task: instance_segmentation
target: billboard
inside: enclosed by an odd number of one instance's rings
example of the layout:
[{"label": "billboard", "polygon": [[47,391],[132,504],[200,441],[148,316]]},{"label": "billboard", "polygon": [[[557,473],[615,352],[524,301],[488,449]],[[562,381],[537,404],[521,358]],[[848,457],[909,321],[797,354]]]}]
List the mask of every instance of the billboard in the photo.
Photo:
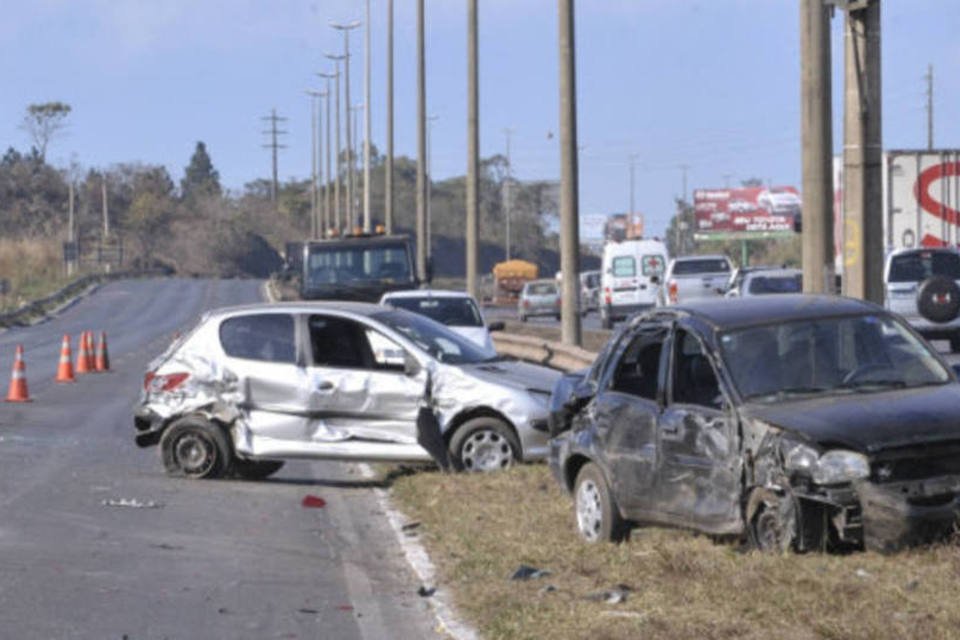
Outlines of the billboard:
[{"label": "billboard", "polygon": [[793,233],[794,217],[801,213],[801,199],[797,189],[790,186],[773,187],[750,187],[694,190],[695,235],[708,239],[712,236],[767,236]]}]

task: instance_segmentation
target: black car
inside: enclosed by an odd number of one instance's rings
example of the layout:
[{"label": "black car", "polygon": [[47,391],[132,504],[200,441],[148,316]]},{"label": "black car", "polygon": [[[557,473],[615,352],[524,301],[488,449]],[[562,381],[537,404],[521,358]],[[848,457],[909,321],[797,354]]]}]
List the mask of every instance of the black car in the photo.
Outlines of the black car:
[{"label": "black car", "polygon": [[579,532],[588,541],[623,539],[633,523],[654,523],[695,529],[712,534],[746,536],[758,549],[816,549],[862,547],[884,550],[933,539],[949,531],[956,521],[960,488],[960,382],[938,354],[898,317],[869,302],[827,296],[776,295],[735,300],[709,300],[648,312],[634,318],[609,341],[590,370],[561,377],[551,397],[551,468],[558,481],[573,494]]}]

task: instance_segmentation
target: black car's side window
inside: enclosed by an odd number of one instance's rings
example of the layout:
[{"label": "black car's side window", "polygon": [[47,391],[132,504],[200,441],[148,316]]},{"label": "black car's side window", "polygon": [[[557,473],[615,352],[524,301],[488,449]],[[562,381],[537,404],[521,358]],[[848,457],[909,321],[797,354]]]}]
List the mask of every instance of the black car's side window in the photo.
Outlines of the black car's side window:
[{"label": "black car's side window", "polygon": [[227,319],[220,325],[219,334],[222,347],[228,356],[237,358],[282,363],[294,363],[296,359],[295,334],[293,317],[287,314],[270,313],[264,314],[239,316]]},{"label": "black car's side window", "polygon": [[717,409],[722,408],[723,399],[714,369],[704,352],[700,341],[692,334],[679,328],[676,332],[672,386],[672,399],[674,403],[692,404]]},{"label": "black car's side window", "polygon": [[666,329],[657,328],[651,331],[644,331],[634,338],[624,351],[617,365],[611,385],[613,390],[652,400],[656,399],[661,351],[667,333]]}]

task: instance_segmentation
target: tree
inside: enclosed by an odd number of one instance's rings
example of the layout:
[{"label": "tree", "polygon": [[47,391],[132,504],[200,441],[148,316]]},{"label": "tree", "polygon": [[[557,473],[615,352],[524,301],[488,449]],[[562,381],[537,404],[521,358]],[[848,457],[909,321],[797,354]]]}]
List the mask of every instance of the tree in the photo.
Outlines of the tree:
[{"label": "tree", "polygon": [[192,199],[199,196],[221,196],[221,187],[219,181],[219,174],[214,168],[203,141],[197,141],[195,150],[185,171],[184,177],[181,181],[181,192],[184,200]]},{"label": "tree", "polygon": [[143,190],[136,194],[130,206],[127,216],[127,227],[139,242],[144,266],[150,266],[157,247],[162,239],[166,238],[172,218],[173,204],[171,200],[165,196],[152,190]]},{"label": "tree", "polygon": [[38,151],[41,159],[44,159],[49,142],[61,131],[66,127],[66,119],[72,109],[68,104],[60,102],[50,102],[38,104],[29,104],[21,128],[26,131],[31,138],[35,147]]}]

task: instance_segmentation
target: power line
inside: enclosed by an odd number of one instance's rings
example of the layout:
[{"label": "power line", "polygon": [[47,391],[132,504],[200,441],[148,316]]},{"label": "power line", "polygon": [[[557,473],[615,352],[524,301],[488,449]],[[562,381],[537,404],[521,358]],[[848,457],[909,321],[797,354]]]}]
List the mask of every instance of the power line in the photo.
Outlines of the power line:
[{"label": "power line", "polygon": [[277,116],[276,109],[272,109],[270,115],[262,117],[260,119],[270,123],[270,129],[261,133],[270,136],[270,142],[261,146],[272,150],[272,171],[271,194],[271,202],[276,204],[278,188],[278,150],[287,148],[288,146],[278,143],[278,136],[287,134],[287,131],[278,129],[278,123],[285,122],[289,119],[285,117]]}]

